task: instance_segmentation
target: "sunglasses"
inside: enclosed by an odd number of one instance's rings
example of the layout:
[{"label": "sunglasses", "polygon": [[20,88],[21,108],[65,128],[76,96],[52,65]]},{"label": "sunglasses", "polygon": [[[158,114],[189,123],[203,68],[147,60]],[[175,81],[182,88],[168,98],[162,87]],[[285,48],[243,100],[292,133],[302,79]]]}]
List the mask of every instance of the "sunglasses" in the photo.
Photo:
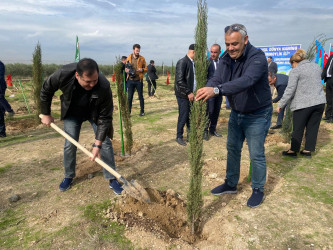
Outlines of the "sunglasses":
[{"label": "sunglasses", "polygon": [[245,32],[245,35],[247,35],[247,32],[245,28],[241,27],[238,25],[234,24],[234,25],[229,26],[231,25],[226,26],[224,30],[226,34],[228,30],[232,29],[234,31],[239,32],[241,30]]}]

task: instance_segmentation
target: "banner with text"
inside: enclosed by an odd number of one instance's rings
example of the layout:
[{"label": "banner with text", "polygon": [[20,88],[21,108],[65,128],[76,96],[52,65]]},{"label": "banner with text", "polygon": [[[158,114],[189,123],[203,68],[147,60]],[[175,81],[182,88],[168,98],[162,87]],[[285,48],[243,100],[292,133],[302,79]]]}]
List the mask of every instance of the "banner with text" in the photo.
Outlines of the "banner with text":
[{"label": "banner with text", "polygon": [[286,74],[288,75],[291,69],[291,66],[289,62],[290,57],[299,49],[301,48],[301,44],[293,44],[291,45],[284,45],[264,46],[258,46],[256,47],[260,49],[265,53],[266,57],[271,56],[278,67],[278,73]]}]

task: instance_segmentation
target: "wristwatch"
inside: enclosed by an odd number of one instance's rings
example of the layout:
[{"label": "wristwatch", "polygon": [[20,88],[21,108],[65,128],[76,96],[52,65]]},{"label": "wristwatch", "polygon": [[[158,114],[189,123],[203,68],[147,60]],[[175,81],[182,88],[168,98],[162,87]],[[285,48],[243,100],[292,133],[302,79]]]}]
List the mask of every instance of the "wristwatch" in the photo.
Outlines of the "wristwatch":
[{"label": "wristwatch", "polygon": [[219,93],[219,89],[216,87],[214,87],[213,90],[215,95],[218,95]]},{"label": "wristwatch", "polygon": [[92,147],[96,147],[100,149],[103,147],[100,145],[96,145],[95,142],[92,146]]}]

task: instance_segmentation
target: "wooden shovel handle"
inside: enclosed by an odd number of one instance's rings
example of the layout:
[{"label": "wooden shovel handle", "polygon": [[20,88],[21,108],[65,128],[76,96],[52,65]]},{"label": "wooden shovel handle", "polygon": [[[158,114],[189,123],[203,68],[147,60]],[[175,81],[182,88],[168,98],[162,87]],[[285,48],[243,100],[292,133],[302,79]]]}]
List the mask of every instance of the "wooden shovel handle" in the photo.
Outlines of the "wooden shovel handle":
[{"label": "wooden shovel handle", "polygon": [[[80,144],[64,131],[57,126],[57,125],[52,122],[51,122],[50,126],[60,134],[73,144],[91,158],[93,155],[92,153],[85,148]],[[96,162],[112,174],[119,180],[121,177],[121,175],[114,170],[108,165],[99,158],[96,157],[95,160]],[[42,120],[43,115],[41,114],[39,116]]]}]

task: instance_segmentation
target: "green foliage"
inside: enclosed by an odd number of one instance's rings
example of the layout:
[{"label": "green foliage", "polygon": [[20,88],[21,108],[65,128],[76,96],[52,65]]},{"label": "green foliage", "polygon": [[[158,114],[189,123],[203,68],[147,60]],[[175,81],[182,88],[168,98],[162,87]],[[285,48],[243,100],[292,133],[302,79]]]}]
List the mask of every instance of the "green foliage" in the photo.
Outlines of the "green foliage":
[{"label": "green foliage", "polygon": [[103,214],[105,213],[105,210],[113,207],[113,204],[110,203],[110,200],[105,201],[105,202],[97,204],[89,205],[84,208],[84,216],[88,219],[92,221],[93,223],[90,229],[90,234],[98,237],[100,243],[107,242],[112,242],[116,244],[118,249],[133,249],[133,244],[124,236],[125,226],[119,225],[115,222],[110,222],[104,218]]},{"label": "green foliage", "polygon": [[0,174],[7,172],[10,168],[11,169],[13,165],[11,164],[7,164],[5,166],[1,167],[0,168]]},{"label": "green foliage", "polygon": [[[198,101],[191,104],[190,122],[189,143],[190,141],[189,154],[189,158],[191,170],[189,190],[187,194],[187,215],[192,227],[192,232],[193,234],[197,233],[199,229],[199,225],[203,203],[202,192],[202,169],[203,163],[202,159],[203,143],[203,137],[204,129],[207,123],[206,108],[206,102]],[[206,1],[198,0],[198,11],[197,16],[198,22],[196,28],[195,41],[196,45],[195,50],[195,75],[198,89],[205,86],[207,78],[207,61],[206,57],[207,47],[207,6]]]},{"label": "green foliage", "polygon": [[125,92],[123,83],[124,81],[124,77],[122,67],[122,63],[119,58],[118,61],[115,65],[114,67],[115,77],[117,88],[117,95],[120,107],[121,116],[122,120],[125,130],[125,140],[126,138],[125,148],[128,154],[131,154],[131,152],[133,145],[133,140],[132,127],[129,109],[129,107],[127,95]]},{"label": "green foliage", "polygon": [[[19,78],[31,77],[33,74],[33,64],[32,64],[13,63],[15,64],[6,64],[6,76],[10,73],[12,77]],[[44,64],[43,67],[44,77],[47,77],[63,66],[62,64]],[[113,65],[99,65],[99,69],[104,75],[108,76],[113,74]]]},{"label": "green foliage", "polygon": [[175,70],[174,65],[173,59],[172,61],[171,72],[170,76],[171,80],[173,78],[174,79]]},{"label": "green foliage", "polygon": [[40,93],[43,82],[43,69],[42,62],[41,47],[39,43],[40,42],[38,42],[35,48],[35,50],[33,54],[33,80],[32,78],[33,84],[33,92],[34,102],[36,107],[35,111],[36,119],[39,120],[39,114],[41,113],[40,100]]},{"label": "green foliage", "polygon": [[327,38],[325,34],[320,34],[314,38],[312,42],[308,48],[306,52],[306,56],[309,61],[311,61],[315,59],[317,45],[316,47],[316,40],[321,43],[321,44],[324,48],[326,42],[329,40],[332,40],[333,38]]},{"label": "green foliage", "polygon": [[102,72],[104,75],[109,76],[113,74],[115,65],[99,65],[99,69],[101,73]]}]

